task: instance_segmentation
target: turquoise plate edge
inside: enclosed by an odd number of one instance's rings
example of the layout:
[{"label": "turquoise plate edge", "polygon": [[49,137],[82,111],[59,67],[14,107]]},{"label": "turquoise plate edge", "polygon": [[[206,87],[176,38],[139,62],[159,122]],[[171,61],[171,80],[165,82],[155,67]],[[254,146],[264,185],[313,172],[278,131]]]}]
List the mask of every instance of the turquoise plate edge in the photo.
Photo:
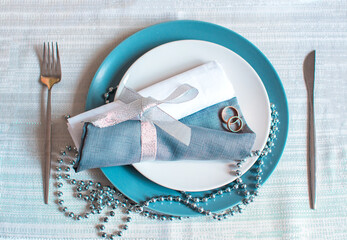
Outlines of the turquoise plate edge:
[{"label": "turquoise plate edge", "polygon": [[[231,30],[218,25],[206,22],[190,20],[179,20],[157,24],[144,29],[130,36],[117,46],[105,59],[97,71],[93,79],[88,92],[86,103],[86,111],[104,104],[103,93],[111,86],[117,85],[126,71],[136,59],[155,47],[168,42],[187,39],[192,39],[209,41],[223,46],[237,53],[249,63],[254,69],[262,80],[269,96],[270,102],[274,103],[279,111],[280,131],[277,135],[276,145],[270,156],[269,163],[263,168],[262,183],[266,181],[275,169],[282,155],[285,146],[288,133],[289,123],[289,119],[288,104],[283,86],[277,73],[270,62],[262,52],[246,39]],[[131,166],[101,168],[102,171],[112,184],[125,195],[136,202],[143,201],[153,196],[164,195],[175,195],[180,196],[179,192],[158,185],[144,177]],[[164,202],[152,204],[150,209],[166,214],[172,215],[191,216],[200,216],[200,214],[188,208],[182,204]],[[207,207],[214,211],[221,211],[241,201],[242,198],[237,193],[232,193],[227,196],[217,198]],[[251,184],[253,175],[253,168],[242,176],[243,182]],[[193,193],[194,196],[200,196],[211,191],[203,192]]]}]

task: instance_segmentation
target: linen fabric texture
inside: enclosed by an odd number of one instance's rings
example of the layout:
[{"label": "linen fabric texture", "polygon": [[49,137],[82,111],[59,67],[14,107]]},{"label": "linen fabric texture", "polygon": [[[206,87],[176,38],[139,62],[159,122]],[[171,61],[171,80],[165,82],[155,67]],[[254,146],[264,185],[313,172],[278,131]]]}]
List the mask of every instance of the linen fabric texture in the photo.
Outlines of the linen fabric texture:
[{"label": "linen fabric texture", "polygon": [[[236,97],[229,100],[224,101],[194,113],[179,120],[191,128],[191,141],[189,147],[183,144],[156,126],[157,134],[157,152],[155,161],[199,160],[221,160],[228,161],[245,159],[250,155],[256,136],[256,135],[248,126],[243,116]],[[84,124],[79,154],[74,169],[78,172],[89,169],[133,164],[141,161],[141,152],[140,121],[136,120],[129,120],[116,125],[104,128],[99,128],[90,123]],[[228,131],[225,124],[221,121],[220,114],[221,110],[227,106],[232,106],[236,108],[244,124],[242,130],[236,133]]]}]

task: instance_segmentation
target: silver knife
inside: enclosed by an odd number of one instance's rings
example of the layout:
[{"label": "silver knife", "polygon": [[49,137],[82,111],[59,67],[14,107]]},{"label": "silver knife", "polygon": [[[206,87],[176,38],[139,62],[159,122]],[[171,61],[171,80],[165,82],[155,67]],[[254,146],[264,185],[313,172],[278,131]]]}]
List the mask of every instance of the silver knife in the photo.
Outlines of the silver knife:
[{"label": "silver knife", "polygon": [[311,209],[316,209],[316,166],[315,155],[316,151],[315,146],[316,139],[315,138],[315,130],[314,107],[314,91],[315,69],[315,50],[312,50],[306,57],[304,61],[303,68],[305,82],[306,84],[308,100],[308,123],[307,154],[308,173],[309,193],[309,200]]}]

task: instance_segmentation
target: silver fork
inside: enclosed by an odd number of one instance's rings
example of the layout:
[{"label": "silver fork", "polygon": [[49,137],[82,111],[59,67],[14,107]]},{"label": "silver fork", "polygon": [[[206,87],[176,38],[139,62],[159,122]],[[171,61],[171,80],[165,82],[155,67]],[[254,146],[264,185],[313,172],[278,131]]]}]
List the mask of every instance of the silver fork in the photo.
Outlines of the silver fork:
[{"label": "silver fork", "polygon": [[45,138],[46,136],[45,156],[46,160],[45,165],[44,195],[44,200],[45,204],[48,204],[49,194],[49,186],[51,166],[51,105],[51,90],[54,84],[60,82],[61,78],[61,67],[58,46],[57,42],[55,48],[52,41],[51,48],[49,43],[43,45],[43,57],[41,65],[41,82],[48,87],[47,107],[46,116],[46,133]]}]

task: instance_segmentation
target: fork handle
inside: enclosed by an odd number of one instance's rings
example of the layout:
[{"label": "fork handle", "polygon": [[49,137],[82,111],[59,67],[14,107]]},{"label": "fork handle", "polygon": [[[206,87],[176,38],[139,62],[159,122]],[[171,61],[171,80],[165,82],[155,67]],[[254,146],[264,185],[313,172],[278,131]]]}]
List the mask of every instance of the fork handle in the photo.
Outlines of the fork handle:
[{"label": "fork handle", "polygon": [[44,200],[45,204],[48,204],[49,194],[50,170],[51,171],[51,122],[51,89],[48,89],[47,105],[46,118],[46,133],[45,138],[46,136],[45,143],[46,141],[45,152],[45,160],[46,158],[45,167],[45,181],[44,196]]}]

